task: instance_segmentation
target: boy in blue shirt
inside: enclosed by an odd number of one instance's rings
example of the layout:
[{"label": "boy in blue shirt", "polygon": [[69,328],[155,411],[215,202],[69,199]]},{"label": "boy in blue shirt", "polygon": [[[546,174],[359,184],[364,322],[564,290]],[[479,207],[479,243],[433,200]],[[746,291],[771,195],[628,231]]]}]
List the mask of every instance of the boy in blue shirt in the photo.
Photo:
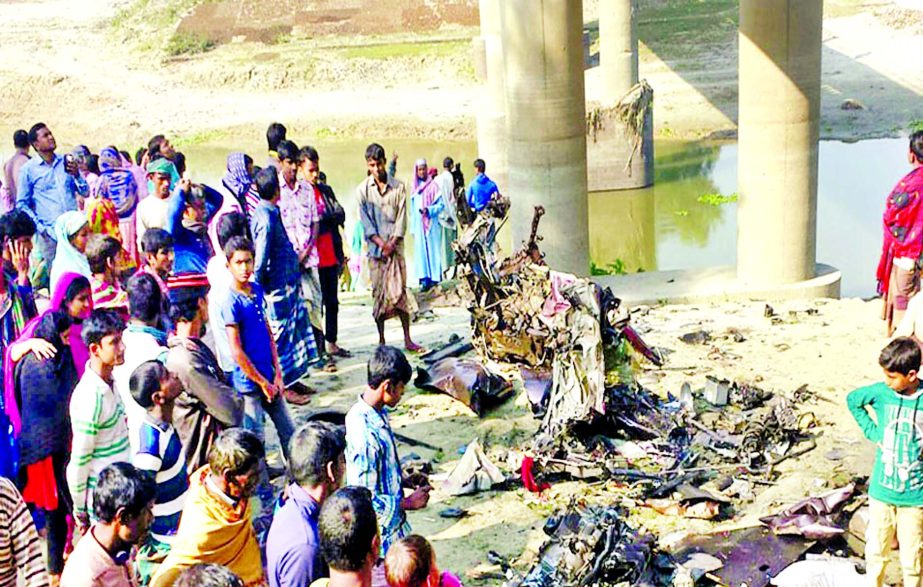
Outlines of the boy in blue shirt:
[{"label": "boy in blue shirt", "polygon": [[189,487],[183,446],[172,424],[172,418],[175,401],[183,390],[180,380],[167,370],[160,361],[152,360],[143,363],[132,372],[129,381],[131,395],[136,402],[147,410],[147,415],[140,428],[138,448],[133,457],[133,463],[138,469],[153,472],[157,489],[153,512],[154,519],[148,537],[140,547],[136,563],[143,586],[147,584],[157,568],[169,552],[172,540],[178,528],[186,494]]},{"label": "boy in blue shirt", "polygon": [[[880,352],[879,363],[884,371],[884,381],[852,391],[847,398],[847,404],[865,436],[877,445],[876,457],[869,483],[869,522],[866,534],[865,552],[869,585],[883,586],[885,567],[895,534],[900,545],[900,561],[905,585],[916,587],[923,585],[923,460],[923,395],[918,377],[921,361],[921,349],[912,339],[901,337],[892,341]],[[869,413],[869,407],[876,416],[873,420]]]}]

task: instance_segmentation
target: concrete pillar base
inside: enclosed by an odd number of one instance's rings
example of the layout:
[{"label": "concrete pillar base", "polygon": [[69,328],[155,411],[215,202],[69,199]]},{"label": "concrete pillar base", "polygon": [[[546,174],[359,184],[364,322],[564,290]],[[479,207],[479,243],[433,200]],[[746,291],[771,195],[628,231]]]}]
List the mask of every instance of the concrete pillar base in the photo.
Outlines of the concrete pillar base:
[{"label": "concrete pillar base", "polygon": [[[587,106],[587,148],[588,190],[592,192],[642,188],[652,185],[654,180],[653,105],[644,108],[643,125],[639,134],[633,124],[618,113],[621,103],[608,107],[591,101]],[[653,92],[647,84],[643,83],[642,92],[650,92],[643,98],[649,102],[653,100]]]},{"label": "concrete pillar base", "polygon": [[604,287],[610,287],[615,295],[627,303],[635,305],[651,305],[665,303],[685,304],[727,301],[789,300],[794,299],[840,298],[841,272],[833,267],[818,263],[815,269],[816,277],[786,284],[757,286],[749,285],[737,279],[735,267],[729,266],[700,269],[649,272],[636,274],[593,277],[594,281]]},{"label": "concrete pillar base", "polygon": [[487,47],[487,40],[482,36],[472,38],[472,54],[474,71],[476,79],[483,82],[488,80]]}]

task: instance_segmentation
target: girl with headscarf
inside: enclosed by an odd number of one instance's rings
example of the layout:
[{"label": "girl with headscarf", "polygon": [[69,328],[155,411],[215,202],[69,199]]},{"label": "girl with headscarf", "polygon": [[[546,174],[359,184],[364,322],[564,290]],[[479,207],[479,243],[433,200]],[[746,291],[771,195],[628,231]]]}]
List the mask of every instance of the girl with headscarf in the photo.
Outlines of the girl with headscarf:
[{"label": "girl with headscarf", "polygon": [[33,352],[23,357],[16,366],[13,381],[14,394],[22,417],[20,440],[20,466],[16,484],[35,515],[36,510],[42,511],[47,531],[47,570],[52,576],[62,574],[64,563],[64,555],[68,537],[68,515],[71,509],[70,498],[65,476],[71,441],[71,428],[68,410],[71,394],[78,381],[72,355],[67,349],[72,322],[67,312],[46,312],[35,327],[34,337],[45,341],[54,347],[56,354],[46,359]]},{"label": "girl with headscarf", "polygon": [[128,170],[123,168],[123,162],[121,156],[115,147],[110,146],[102,150],[99,156],[100,177],[96,185],[96,189],[91,192],[92,196],[111,201],[117,215],[118,229],[117,234],[103,233],[118,238],[133,264],[137,266],[138,260],[136,238],[135,213],[138,201],[138,188],[134,175]]},{"label": "girl with headscarf", "polygon": [[54,290],[59,279],[66,273],[77,273],[88,278],[92,275],[85,253],[88,237],[90,233],[87,217],[81,212],[71,211],[63,214],[56,219],[54,226],[55,237],[57,241],[56,250],[56,255],[51,267],[49,287]]},{"label": "girl with headscarf", "polygon": [[414,261],[417,277],[424,292],[440,282],[445,268],[443,261],[443,233],[438,221],[439,215],[444,211],[445,205],[439,184],[434,181],[436,170],[427,168],[425,159],[419,159],[416,164],[410,205],[408,209],[409,219],[409,228],[414,237]]},{"label": "girl with headscarf", "polygon": [[240,152],[228,154],[227,163],[227,170],[222,180],[222,184],[232,197],[224,199],[222,205],[208,224],[208,234],[212,244],[213,250],[217,252],[221,250],[220,244],[218,240],[217,227],[221,218],[230,213],[235,212],[243,214],[246,219],[249,233],[249,227],[250,211],[248,207],[247,199],[253,182],[251,173],[252,165],[252,158]]}]

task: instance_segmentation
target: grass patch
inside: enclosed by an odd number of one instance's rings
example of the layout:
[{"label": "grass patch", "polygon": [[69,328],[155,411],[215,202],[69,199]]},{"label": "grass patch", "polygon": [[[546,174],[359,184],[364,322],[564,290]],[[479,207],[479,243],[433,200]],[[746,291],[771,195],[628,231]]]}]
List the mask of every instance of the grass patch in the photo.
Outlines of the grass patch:
[{"label": "grass patch", "polygon": [[171,36],[164,49],[165,54],[172,57],[184,55],[194,55],[204,53],[214,48],[216,44],[214,40],[198,34],[189,32],[176,32]]},{"label": "grass patch", "polygon": [[662,2],[652,3],[640,3],[638,12],[639,39],[661,58],[687,58],[708,50],[708,45],[731,43],[737,35],[739,13],[737,0],[667,0]]},{"label": "grass patch", "polygon": [[911,121],[908,125],[909,130],[912,132],[923,131],[923,119],[917,119]]},{"label": "grass patch", "polygon": [[[591,270],[590,272],[592,276],[621,275],[626,275],[629,273],[623,260],[617,258],[614,262],[601,266],[591,261]],[[636,269],[636,273],[643,273],[644,269],[640,267]]]},{"label": "grass patch", "polygon": [[455,55],[468,50],[471,44],[461,41],[426,41],[422,42],[414,42],[369,44],[346,47],[340,49],[341,56],[350,59],[359,58],[383,60],[387,59],[426,56],[443,57]]}]

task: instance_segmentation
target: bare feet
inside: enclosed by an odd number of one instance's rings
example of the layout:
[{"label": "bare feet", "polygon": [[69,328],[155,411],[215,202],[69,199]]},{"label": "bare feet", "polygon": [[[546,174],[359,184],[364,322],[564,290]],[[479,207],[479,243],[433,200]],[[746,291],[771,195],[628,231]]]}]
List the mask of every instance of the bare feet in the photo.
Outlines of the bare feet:
[{"label": "bare feet", "polygon": [[415,353],[420,353],[424,351],[423,347],[415,343],[411,340],[407,340],[405,343],[405,347],[408,352]]}]

